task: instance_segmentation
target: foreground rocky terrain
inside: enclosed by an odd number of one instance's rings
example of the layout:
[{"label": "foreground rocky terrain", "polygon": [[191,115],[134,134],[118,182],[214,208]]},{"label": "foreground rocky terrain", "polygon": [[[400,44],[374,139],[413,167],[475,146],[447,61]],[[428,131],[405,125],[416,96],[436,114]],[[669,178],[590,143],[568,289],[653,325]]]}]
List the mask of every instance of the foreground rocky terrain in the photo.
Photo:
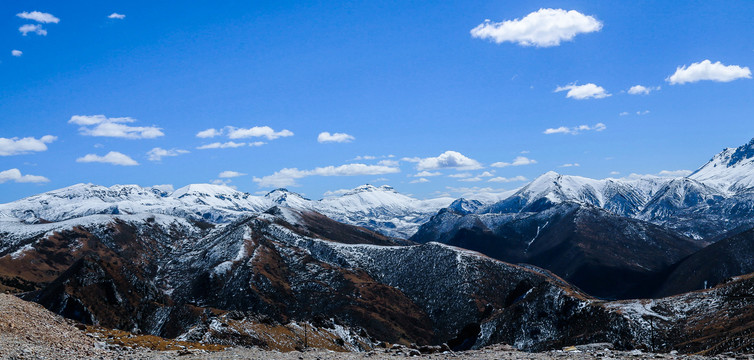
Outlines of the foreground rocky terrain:
[{"label": "foreground rocky terrain", "polygon": [[[0,358],[5,359],[279,359],[333,359],[393,359],[403,357],[438,359],[628,359],[650,358],[655,359],[728,359],[726,355],[711,357],[645,353],[640,351],[624,352],[612,350],[612,344],[595,344],[583,346],[568,347],[564,350],[536,353],[521,352],[507,345],[495,345],[477,350],[454,352],[439,348],[417,347],[413,348],[399,345],[387,345],[364,352],[335,352],[322,349],[284,352],[264,350],[258,347],[246,348],[229,348],[208,346],[196,343],[183,343],[141,335],[116,333],[103,329],[93,329],[55,315],[36,304],[27,302],[7,294],[0,294]],[[739,354],[736,358],[754,358],[754,356],[743,356]],[[426,353],[429,348],[433,353]]]}]

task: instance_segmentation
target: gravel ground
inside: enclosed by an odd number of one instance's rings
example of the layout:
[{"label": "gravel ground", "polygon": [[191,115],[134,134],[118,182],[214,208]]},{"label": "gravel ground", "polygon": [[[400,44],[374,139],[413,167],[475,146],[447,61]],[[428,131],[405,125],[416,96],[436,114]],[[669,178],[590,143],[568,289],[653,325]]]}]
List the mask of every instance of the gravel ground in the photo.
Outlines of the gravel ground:
[{"label": "gravel ground", "polygon": [[75,323],[53,314],[37,304],[24,301],[10,295],[0,294],[0,359],[207,359],[312,360],[373,359],[393,359],[406,357],[432,359],[527,359],[531,360],[548,359],[754,359],[754,355],[739,355],[710,357],[663,354],[650,354],[637,351],[631,352],[621,352],[610,350],[608,344],[600,344],[581,346],[564,351],[556,351],[540,353],[531,353],[519,352],[507,345],[497,345],[479,350],[455,353],[451,352],[428,354],[420,354],[418,350],[399,346],[394,346],[388,349],[380,348],[374,351],[365,353],[340,353],[318,350],[285,353],[252,348],[231,348],[225,351],[207,352],[203,350],[157,351],[142,348],[136,349],[108,344],[89,335]]}]

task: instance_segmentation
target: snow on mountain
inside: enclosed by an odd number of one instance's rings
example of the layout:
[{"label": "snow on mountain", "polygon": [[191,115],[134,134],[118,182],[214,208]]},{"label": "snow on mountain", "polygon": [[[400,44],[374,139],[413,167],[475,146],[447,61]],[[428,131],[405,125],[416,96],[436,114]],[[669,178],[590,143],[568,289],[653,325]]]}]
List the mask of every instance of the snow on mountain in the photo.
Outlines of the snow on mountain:
[{"label": "snow on mountain", "polygon": [[717,201],[723,199],[723,194],[716,189],[705,184],[689,178],[680,178],[670,180],[658,190],[656,194],[646,206],[639,217],[643,219],[656,221],[665,219],[672,216],[680,210]]},{"label": "snow on mountain", "polygon": [[264,196],[255,196],[223,185],[203,184],[191,184],[171,192],[164,191],[164,187],[143,187],[135,185],[116,185],[109,187],[90,184],[78,184],[72,186],[29,197],[13,202],[0,205],[0,218],[17,219],[28,223],[55,222],[97,214],[163,214],[218,223],[227,223],[250,213],[259,213],[278,205],[295,209],[316,211],[338,221],[366,227],[390,236],[406,238],[413,234],[419,226],[438,210],[450,204],[453,198],[442,198],[427,200],[419,200],[399,193],[389,186],[376,187],[371,185],[360,186],[340,196],[316,201],[307,199],[296,193],[283,189],[274,190]]},{"label": "snow on mountain", "polygon": [[631,216],[637,214],[667,179],[649,176],[636,178],[618,179],[610,178],[599,180],[569,175],[563,175],[550,171],[540,176],[508,198],[480,210],[481,213],[503,213],[536,212],[549,208],[553,205],[565,202],[576,202],[600,207],[620,215]]},{"label": "snow on mountain", "polygon": [[754,189],[754,138],[749,143],[736,148],[729,148],[716,155],[707,163],[688,177],[692,179],[706,184],[719,190],[733,194]]}]

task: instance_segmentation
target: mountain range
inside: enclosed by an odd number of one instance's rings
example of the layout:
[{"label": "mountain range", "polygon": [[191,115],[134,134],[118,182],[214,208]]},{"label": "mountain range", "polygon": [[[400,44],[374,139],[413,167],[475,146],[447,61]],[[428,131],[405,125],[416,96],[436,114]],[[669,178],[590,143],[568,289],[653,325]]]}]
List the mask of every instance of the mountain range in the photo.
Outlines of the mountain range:
[{"label": "mountain range", "polygon": [[754,141],[740,147],[723,151],[687,177],[669,178],[650,176],[597,180],[548,172],[501,200],[443,198],[420,200],[397,193],[392,187],[364,185],[337,196],[314,201],[281,188],[259,197],[221,185],[195,184],[180,188],[80,184],[0,205],[0,288],[41,304],[59,314],[84,323],[172,338],[235,345],[255,345],[273,349],[290,348],[291,337],[284,347],[279,331],[309,327],[336,350],[366,350],[381,342],[446,344],[455,349],[477,348],[502,341],[527,350],[549,349],[578,343],[610,342],[621,348],[722,352],[751,350],[750,334],[754,327],[751,272],[754,272]]}]

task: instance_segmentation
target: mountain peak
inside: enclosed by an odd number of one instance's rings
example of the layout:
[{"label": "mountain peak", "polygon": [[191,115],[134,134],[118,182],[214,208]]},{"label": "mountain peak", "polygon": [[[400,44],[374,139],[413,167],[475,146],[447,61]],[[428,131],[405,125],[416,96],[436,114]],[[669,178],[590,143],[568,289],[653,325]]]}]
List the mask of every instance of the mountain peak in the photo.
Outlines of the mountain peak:
[{"label": "mountain peak", "polygon": [[708,162],[689,176],[690,178],[724,191],[735,192],[754,188],[754,138],[748,143],[737,148],[728,148],[716,155]]},{"label": "mountain peak", "polygon": [[290,191],[285,188],[278,188],[267,193],[264,197],[278,204],[286,204],[289,206],[294,206],[302,204],[310,200],[295,192]]},{"label": "mountain peak", "polygon": [[360,193],[371,192],[376,192],[380,191],[387,192],[395,192],[394,188],[390,186],[386,185],[381,186],[377,187],[373,185],[369,184],[365,184],[357,187],[343,194],[343,196],[351,195]]},{"label": "mountain peak", "polygon": [[190,184],[180,188],[173,192],[171,196],[175,198],[179,198],[188,194],[191,194],[203,196],[222,196],[233,195],[243,193],[226,185],[207,184],[205,183],[203,184]]}]

